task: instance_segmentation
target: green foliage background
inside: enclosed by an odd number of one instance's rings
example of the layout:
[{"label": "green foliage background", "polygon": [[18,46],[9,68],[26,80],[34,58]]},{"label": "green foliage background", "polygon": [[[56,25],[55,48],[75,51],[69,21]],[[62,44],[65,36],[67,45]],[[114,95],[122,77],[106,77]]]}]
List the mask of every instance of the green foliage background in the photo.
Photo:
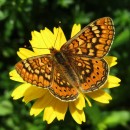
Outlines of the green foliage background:
[{"label": "green foliage background", "polygon": [[[80,130],[130,130],[130,0],[121,0],[123,1],[115,0],[62,0],[0,0],[0,130],[61,130],[73,130],[71,129]],[[10,95],[13,90],[19,84],[9,79],[9,71],[12,70],[16,62],[20,60],[16,53],[19,47],[24,47],[24,45],[29,45],[29,41],[31,38],[31,31],[36,30],[38,31],[47,27],[52,30],[54,26],[58,26],[60,20],[63,30],[69,39],[71,28],[74,23],[81,23],[83,28],[85,26],[90,22],[96,19],[105,16],[110,16],[114,20],[116,31],[115,39],[109,54],[118,57],[118,65],[111,69],[111,74],[115,75],[122,80],[120,87],[110,90],[110,94],[112,95],[113,99],[108,105],[103,105],[93,102],[93,108],[86,107],[85,110],[86,118],[87,122],[79,125],[73,120],[68,111],[65,121],[55,121],[49,125],[42,121],[42,114],[34,118],[29,116],[30,104],[24,105],[21,100],[13,101]]]}]

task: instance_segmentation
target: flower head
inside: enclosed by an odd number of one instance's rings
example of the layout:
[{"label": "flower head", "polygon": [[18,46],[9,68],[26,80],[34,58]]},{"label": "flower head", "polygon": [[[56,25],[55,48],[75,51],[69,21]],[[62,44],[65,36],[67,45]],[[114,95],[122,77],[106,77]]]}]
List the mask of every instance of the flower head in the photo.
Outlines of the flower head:
[{"label": "flower head", "polygon": [[[21,84],[13,91],[12,96],[14,100],[16,100],[20,98],[24,98],[21,100],[26,103],[31,102],[29,101],[35,100],[33,105],[32,106],[30,111],[30,115],[32,115],[36,116],[41,112],[44,110],[43,119],[43,120],[47,121],[48,124],[52,122],[56,117],[58,121],[59,120],[64,120],[66,112],[67,112],[68,108],[74,120],[79,124],[86,121],[85,116],[83,109],[85,106],[85,101],[87,102],[90,107],[92,105],[91,104],[88,98],[89,97],[96,101],[103,103],[109,103],[109,102],[112,98],[108,93],[104,91],[104,88],[113,88],[119,86],[120,79],[114,76],[109,75],[108,78],[107,82],[102,86],[102,88],[97,90],[93,92],[88,93],[84,95],[80,93],[78,98],[75,101],[69,102],[60,101],[60,100],[51,95],[48,89],[44,89],[36,86],[31,85],[30,83],[26,83],[14,69],[10,73],[10,79],[20,82]],[[33,31],[32,34],[32,39],[30,42],[33,49],[33,51],[27,50],[29,49],[22,48],[17,52],[18,56],[22,59],[25,59],[31,57],[50,53],[49,49],[44,49],[46,48],[50,48],[53,46],[58,50],[60,50],[61,46],[66,42],[66,39],[64,34],[61,28],[55,28],[54,26],[53,33],[48,29],[46,27],[45,29],[40,31],[41,32]],[[109,56],[105,56],[104,58],[107,62],[110,68],[111,67],[113,66],[118,63],[116,62],[117,58],[115,57]],[[75,24],[72,29],[71,37],[72,37],[77,33],[79,32],[81,28],[80,25]]]}]

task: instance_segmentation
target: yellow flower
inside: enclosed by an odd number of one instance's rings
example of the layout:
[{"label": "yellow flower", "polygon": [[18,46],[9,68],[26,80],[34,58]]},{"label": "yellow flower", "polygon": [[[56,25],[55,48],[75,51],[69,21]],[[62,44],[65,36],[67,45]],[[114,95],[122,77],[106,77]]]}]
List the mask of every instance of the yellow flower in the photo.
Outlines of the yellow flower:
[{"label": "yellow flower", "polygon": [[[10,72],[10,79],[23,83],[20,85],[13,91],[12,96],[14,100],[16,100],[20,98],[24,98],[21,100],[26,103],[31,102],[29,101],[35,100],[35,101],[32,107],[31,106],[30,115],[38,116],[37,115],[44,110],[43,119],[45,122],[46,120],[49,125],[56,117],[58,121],[59,120],[64,120],[66,112],[67,112],[68,108],[74,120],[79,124],[86,121],[85,114],[83,110],[85,106],[85,101],[87,101],[88,105],[91,106],[91,104],[88,98],[89,97],[96,101],[103,103],[109,103],[109,102],[112,98],[108,93],[103,90],[105,88],[111,88],[119,86],[120,79],[114,76],[109,75],[107,81],[102,88],[96,91],[88,93],[84,97],[81,93],[79,96],[75,101],[71,102],[64,102],[59,100],[50,94],[50,92],[46,89],[40,88],[32,85],[23,81],[23,79],[17,74],[16,70],[14,70]],[[26,59],[26,58],[44,54],[48,54],[50,53],[49,49],[44,49],[47,48],[51,48],[53,45],[58,51],[62,45],[66,42],[66,39],[64,34],[61,28],[55,28],[54,26],[53,33],[48,29],[46,27],[45,29],[40,31],[41,32],[33,31],[32,34],[32,39],[30,42],[33,49],[33,51],[27,50],[29,49],[22,48],[17,52],[18,56],[22,59]],[[110,68],[111,67],[118,63],[117,62],[116,63],[117,57],[107,56],[104,59],[106,60]],[[81,26],[75,24],[72,29],[71,37],[75,35],[76,33],[80,31],[81,27]]]}]

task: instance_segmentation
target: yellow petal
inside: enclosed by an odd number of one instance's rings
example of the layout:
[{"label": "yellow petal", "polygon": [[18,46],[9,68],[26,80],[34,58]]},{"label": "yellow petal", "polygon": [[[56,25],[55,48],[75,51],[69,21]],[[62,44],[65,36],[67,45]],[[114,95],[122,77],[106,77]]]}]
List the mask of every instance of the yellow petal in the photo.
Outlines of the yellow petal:
[{"label": "yellow petal", "polygon": [[48,106],[51,106],[51,102],[52,102],[54,98],[49,92],[49,90],[44,96],[36,100],[32,107],[31,106],[30,115],[38,116],[37,115],[42,111],[43,111],[44,108]]},{"label": "yellow petal", "polygon": [[57,49],[58,50],[60,50],[61,46],[66,42],[66,38],[62,29],[59,27],[60,28],[55,28],[53,29],[54,33],[55,39],[53,43],[53,47]]},{"label": "yellow petal", "polygon": [[[84,99],[86,99],[84,101],[86,100],[90,108],[92,105],[88,98],[86,97],[85,93],[82,93],[81,91],[79,97],[80,97],[80,95],[85,98]],[[80,110],[79,108],[80,108],[80,106],[77,107],[77,109],[79,109]],[[84,103],[82,102],[84,104]],[[83,100],[82,100],[83,101]],[[83,106],[84,106],[84,105]],[[81,110],[82,110],[82,109]]]},{"label": "yellow petal", "polygon": [[[43,49],[43,48],[47,48],[50,46],[46,44],[51,44],[46,41],[46,36],[43,35],[47,35],[45,34],[49,31],[45,30],[47,31],[44,30],[40,32],[34,31],[30,34],[32,34],[32,40],[30,40],[31,45],[35,53],[39,54],[37,55],[46,54],[43,52],[48,50],[47,49]],[[48,51],[49,53],[49,50]]]},{"label": "yellow petal", "polygon": [[10,79],[16,81],[20,82],[24,82],[24,81],[17,72],[16,70],[13,70],[9,72]]},{"label": "yellow petal", "polygon": [[107,82],[105,84],[102,88],[112,88],[120,86],[120,84],[119,84],[121,80],[118,78],[114,76],[110,75],[109,74]]},{"label": "yellow petal", "polygon": [[24,59],[38,55],[32,51],[29,50],[24,48],[20,48],[18,52],[17,51],[18,56],[22,59]]},{"label": "yellow petal", "polygon": [[48,124],[52,123],[52,121],[56,118],[55,111],[53,111],[52,107],[49,107],[45,108],[43,117],[43,121],[47,121]]},{"label": "yellow petal", "polygon": [[54,108],[56,101],[55,103],[56,99],[55,101],[53,97],[53,100],[50,105],[51,106],[46,107],[44,111],[43,120],[44,122],[46,120],[48,124],[52,123],[52,121],[56,118],[56,114]]},{"label": "yellow petal", "polygon": [[24,96],[25,91],[30,87],[30,84],[26,83],[24,84],[23,84],[19,86],[12,92],[11,96],[12,96],[14,100],[16,100]]},{"label": "yellow petal", "polygon": [[21,101],[24,101],[26,103],[30,102],[30,101],[41,97],[49,90],[45,90],[45,89],[34,86],[31,85],[26,91],[25,91],[23,100]]},{"label": "yellow petal", "polygon": [[72,28],[71,37],[71,38],[78,33],[81,29],[81,25],[79,24],[74,24]]},{"label": "yellow petal", "polygon": [[84,106],[85,108],[85,103],[84,96],[81,94],[80,94],[77,100],[74,101],[75,107],[79,110],[83,110]]},{"label": "yellow petal", "polygon": [[104,91],[100,89],[101,90],[94,91],[86,94],[94,100],[102,103],[109,103],[109,100],[113,99],[112,98],[109,94]]},{"label": "yellow petal", "polygon": [[[47,28],[44,29],[46,30],[42,30],[40,31],[44,41],[44,43],[46,47],[43,48],[48,48],[48,49],[53,47],[54,42],[55,38],[54,34]],[[48,54],[51,52],[48,50],[47,49],[45,50],[49,52],[48,53],[44,53],[44,54]]]},{"label": "yellow petal", "polygon": [[68,103],[67,102],[63,102],[57,99],[54,100],[56,100],[55,103],[56,101],[54,109],[55,111],[56,116],[58,120],[64,120],[65,115],[68,107]]},{"label": "yellow petal", "polygon": [[116,57],[110,56],[105,56],[104,58],[107,62],[109,66],[110,67],[114,66],[118,63],[117,62],[116,60],[118,59]]},{"label": "yellow petal", "polygon": [[69,109],[71,114],[73,118],[78,124],[83,124],[81,123],[86,121],[84,112],[85,111],[76,109],[75,104],[72,102],[70,102],[69,105]]},{"label": "yellow petal", "polygon": [[88,98],[85,96],[83,97],[85,98],[87,102],[89,107],[93,106],[92,105]]}]

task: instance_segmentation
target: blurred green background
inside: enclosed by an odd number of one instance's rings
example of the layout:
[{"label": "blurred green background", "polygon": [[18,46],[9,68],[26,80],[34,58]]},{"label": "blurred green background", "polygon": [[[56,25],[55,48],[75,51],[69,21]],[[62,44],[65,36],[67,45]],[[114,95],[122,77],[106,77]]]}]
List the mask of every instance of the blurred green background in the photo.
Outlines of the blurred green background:
[{"label": "blurred green background", "polygon": [[[0,130],[61,130],[103,130],[130,130],[130,0],[121,0],[123,1],[115,0],[62,0],[0,0]],[[21,99],[17,101],[13,101],[10,95],[15,87],[18,86],[18,83],[10,80],[9,77],[9,71],[12,70],[16,62],[20,60],[16,53],[19,48],[25,45],[30,46],[29,41],[31,38],[31,31],[36,30],[38,31],[47,27],[52,30],[54,26],[58,26],[61,20],[61,25],[68,39],[70,35],[71,28],[74,23],[80,23],[84,27],[90,22],[96,19],[105,16],[109,16],[114,20],[116,31],[114,42],[112,46],[111,50],[109,54],[118,57],[118,65],[112,68],[111,74],[115,75],[122,80],[120,87],[116,88],[110,90],[110,94],[112,95],[113,99],[109,104],[103,105],[93,102],[93,108],[86,107],[85,110],[86,118],[87,122],[79,125],[73,120],[68,112],[65,118],[65,121],[59,121],[55,120],[52,124],[48,125],[42,121],[42,114],[34,118],[34,117],[29,116],[29,112],[31,104],[26,105],[22,103]]]}]

